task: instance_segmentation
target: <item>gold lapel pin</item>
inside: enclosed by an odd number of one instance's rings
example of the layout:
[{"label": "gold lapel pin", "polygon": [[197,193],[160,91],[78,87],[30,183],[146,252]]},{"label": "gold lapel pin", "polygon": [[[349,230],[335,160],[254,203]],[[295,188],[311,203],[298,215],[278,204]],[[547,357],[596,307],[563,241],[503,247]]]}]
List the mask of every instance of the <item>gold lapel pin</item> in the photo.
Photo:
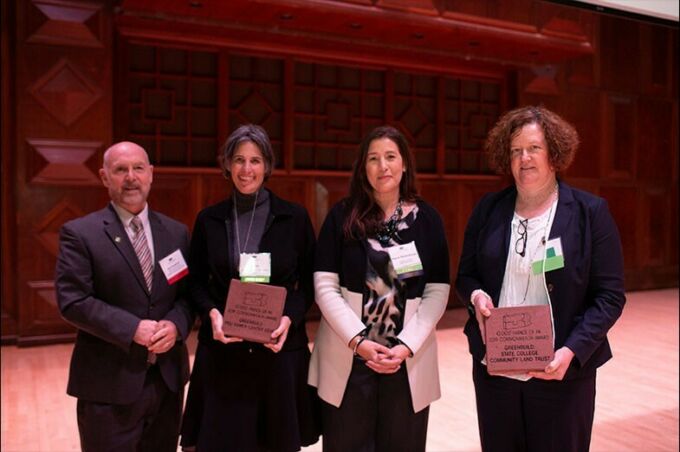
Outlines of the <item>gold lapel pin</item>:
[{"label": "gold lapel pin", "polygon": [[121,239],[119,236],[116,236],[114,239],[114,240],[116,243],[120,243]]}]

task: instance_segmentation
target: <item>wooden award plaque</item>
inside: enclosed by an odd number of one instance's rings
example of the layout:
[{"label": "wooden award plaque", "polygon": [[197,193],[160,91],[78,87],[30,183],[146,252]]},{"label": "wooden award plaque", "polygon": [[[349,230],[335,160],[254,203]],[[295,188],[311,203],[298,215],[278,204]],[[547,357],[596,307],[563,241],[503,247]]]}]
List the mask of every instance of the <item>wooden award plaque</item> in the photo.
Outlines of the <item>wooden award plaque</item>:
[{"label": "wooden award plaque", "polygon": [[486,361],[487,369],[490,374],[499,373],[524,373],[528,371],[542,371],[552,360],[554,356],[553,337],[550,310],[548,305],[535,306],[509,307],[493,309],[490,317],[485,319],[486,345]]},{"label": "wooden award plaque", "polygon": [[226,336],[239,337],[249,341],[261,343],[271,343],[271,333],[279,326],[283,311],[286,295],[286,289],[282,287],[255,283],[245,283],[233,278],[230,284],[224,314],[223,332]]}]

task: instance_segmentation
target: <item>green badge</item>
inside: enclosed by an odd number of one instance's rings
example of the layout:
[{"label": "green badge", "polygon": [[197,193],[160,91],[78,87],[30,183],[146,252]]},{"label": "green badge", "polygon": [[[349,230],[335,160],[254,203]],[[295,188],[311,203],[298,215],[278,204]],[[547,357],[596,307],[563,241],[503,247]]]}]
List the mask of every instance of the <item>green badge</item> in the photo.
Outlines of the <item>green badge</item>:
[{"label": "green badge", "polygon": [[547,272],[558,269],[563,268],[565,264],[560,238],[556,238],[548,241],[546,244],[546,260],[539,260],[532,263],[532,274],[537,275],[543,273],[543,271]]}]

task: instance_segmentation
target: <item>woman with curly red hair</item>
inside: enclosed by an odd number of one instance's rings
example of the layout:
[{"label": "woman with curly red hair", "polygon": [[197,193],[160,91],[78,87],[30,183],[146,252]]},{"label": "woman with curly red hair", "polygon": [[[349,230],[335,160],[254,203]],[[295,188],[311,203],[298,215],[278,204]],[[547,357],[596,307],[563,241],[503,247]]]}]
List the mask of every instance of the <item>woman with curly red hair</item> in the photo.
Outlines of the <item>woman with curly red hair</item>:
[{"label": "woman with curly red hair", "polygon": [[[481,443],[483,451],[585,451],[589,448],[594,412],[596,369],[612,357],[606,334],[621,314],[625,301],[622,251],[618,231],[604,199],[571,187],[556,176],[572,162],[579,143],[577,131],[558,115],[542,107],[529,106],[510,111],[501,118],[489,134],[486,146],[492,165],[501,173],[513,175],[514,184],[502,191],[484,196],[475,207],[466,228],[456,284],[457,295],[467,305],[470,317],[464,329],[473,359],[473,372]],[[498,308],[535,305],[548,306],[554,334],[554,358],[542,370],[513,374],[489,374],[486,364],[485,322]]]}]

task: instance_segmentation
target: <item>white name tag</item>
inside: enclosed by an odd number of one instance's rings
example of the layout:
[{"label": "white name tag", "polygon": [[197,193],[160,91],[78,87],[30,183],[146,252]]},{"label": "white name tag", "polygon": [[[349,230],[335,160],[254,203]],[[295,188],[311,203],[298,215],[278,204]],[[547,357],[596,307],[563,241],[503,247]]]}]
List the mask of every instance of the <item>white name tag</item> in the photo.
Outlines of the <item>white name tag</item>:
[{"label": "white name tag", "polygon": [[159,261],[159,264],[169,284],[173,284],[188,274],[188,267],[180,250],[178,249]]},{"label": "white name tag", "polygon": [[561,238],[558,237],[554,239],[548,240],[546,244],[546,254],[548,258],[559,256],[563,256],[563,253],[561,243]]},{"label": "white name tag", "polygon": [[251,282],[266,283],[270,282],[271,272],[271,253],[241,253],[239,261],[239,273],[241,281],[246,282]]},{"label": "white name tag", "polygon": [[389,254],[391,260],[399,279],[404,279],[416,276],[419,276],[423,274],[423,267],[414,241],[409,243],[390,247],[386,249]]}]

